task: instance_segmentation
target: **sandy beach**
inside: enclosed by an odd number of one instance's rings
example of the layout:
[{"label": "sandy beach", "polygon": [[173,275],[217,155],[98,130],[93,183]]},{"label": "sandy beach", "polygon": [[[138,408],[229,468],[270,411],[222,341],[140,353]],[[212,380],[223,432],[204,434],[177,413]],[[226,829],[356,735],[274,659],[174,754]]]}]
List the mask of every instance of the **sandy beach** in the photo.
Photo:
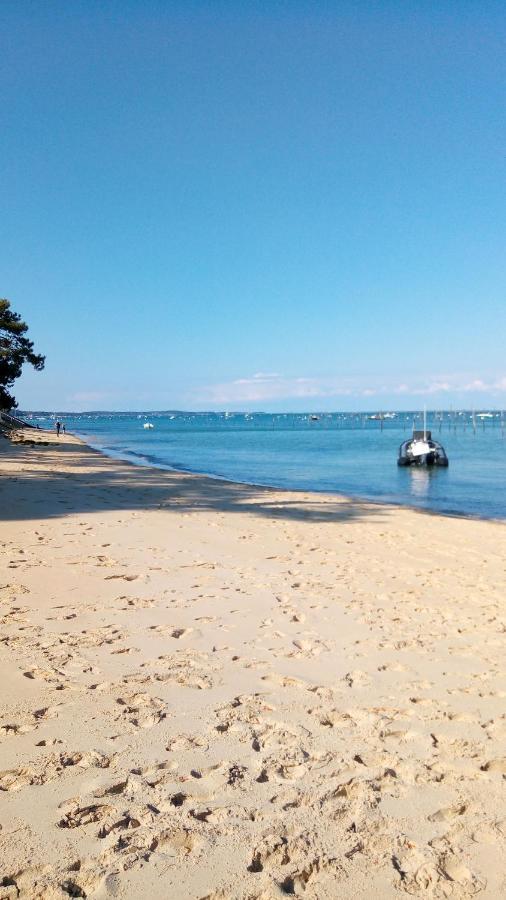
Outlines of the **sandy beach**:
[{"label": "sandy beach", "polygon": [[26,431],[15,444],[0,436],[1,601],[0,666],[0,899],[89,897],[266,900],[292,895],[310,900],[394,897],[402,893],[423,897],[506,897],[506,835],[505,526],[500,523],[437,516],[330,496],[274,491],[141,467],[106,458],[72,438]]}]

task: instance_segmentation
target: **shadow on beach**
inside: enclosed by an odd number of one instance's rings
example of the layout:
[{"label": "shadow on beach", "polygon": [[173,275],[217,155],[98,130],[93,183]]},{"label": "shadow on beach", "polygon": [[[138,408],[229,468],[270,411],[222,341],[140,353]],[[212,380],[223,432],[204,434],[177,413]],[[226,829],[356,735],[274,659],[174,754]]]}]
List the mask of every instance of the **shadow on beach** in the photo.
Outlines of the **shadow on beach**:
[{"label": "shadow on beach", "polygon": [[267,518],[316,522],[351,522],[371,517],[382,518],[387,511],[384,507],[348,498],[241,484],[197,475],[138,466],[124,461],[111,459],[81,444],[52,442],[48,445],[29,446],[22,443],[14,445],[2,441],[2,457],[6,450],[9,460],[15,460],[16,472],[2,472],[0,479],[0,520],[13,521],[61,517],[73,513],[89,513],[114,510],[139,510],[162,509],[168,512],[184,512],[207,511],[233,513],[247,513]]}]

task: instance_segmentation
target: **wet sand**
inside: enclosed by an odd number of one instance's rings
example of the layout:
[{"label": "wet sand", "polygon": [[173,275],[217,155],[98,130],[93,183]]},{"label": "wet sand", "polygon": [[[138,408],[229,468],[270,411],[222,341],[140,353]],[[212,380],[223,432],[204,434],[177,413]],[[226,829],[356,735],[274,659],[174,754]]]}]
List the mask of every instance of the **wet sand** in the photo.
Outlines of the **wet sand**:
[{"label": "wet sand", "polygon": [[0,716],[0,898],[141,897],[248,900],[303,896],[306,900],[388,898],[404,893],[422,897],[506,897],[506,834],[505,525],[438,516],[330,496],[263,489],[141,467],[105,458],[74,439],[27,431],[19,437],[49,444],[12,443],[0,436],[0,672],[2,688]]}]

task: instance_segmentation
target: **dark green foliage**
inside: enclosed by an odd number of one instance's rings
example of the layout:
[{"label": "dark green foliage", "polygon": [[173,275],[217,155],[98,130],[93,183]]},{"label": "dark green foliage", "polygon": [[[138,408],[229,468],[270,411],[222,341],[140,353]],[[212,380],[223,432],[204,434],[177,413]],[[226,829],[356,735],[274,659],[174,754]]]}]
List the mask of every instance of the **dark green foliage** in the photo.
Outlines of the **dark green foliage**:
[{"label": "dark green foliage", "polygon": [[15,380],[21,375],[23,364],[28,363],[38,370],[44,369],[45,357],[34,352],[32,342],[26,336],[28,327],[18,314],[11,310],[10,303],[7,299],[0,299],[0,409],[7,410],[11,409],[17,405],[15,399],[9,392]]}]

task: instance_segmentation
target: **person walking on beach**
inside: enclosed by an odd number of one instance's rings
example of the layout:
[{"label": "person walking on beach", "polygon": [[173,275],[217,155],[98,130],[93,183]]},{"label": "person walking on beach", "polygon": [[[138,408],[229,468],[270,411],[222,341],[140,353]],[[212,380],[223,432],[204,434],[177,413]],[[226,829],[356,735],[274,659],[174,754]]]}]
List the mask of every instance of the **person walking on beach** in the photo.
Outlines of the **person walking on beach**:
[{"label": "person walking on beach", "polygon": [[61,423],[58,421],[57,420],[55,424],[56,426],[56,431],[58,437],[60,434],[61,427]]},{"label": "person walking on beach", "polygon": [[62,434],[66,434],[66,427],[65,423],[62,423],[61,426],[61,430]]}]

